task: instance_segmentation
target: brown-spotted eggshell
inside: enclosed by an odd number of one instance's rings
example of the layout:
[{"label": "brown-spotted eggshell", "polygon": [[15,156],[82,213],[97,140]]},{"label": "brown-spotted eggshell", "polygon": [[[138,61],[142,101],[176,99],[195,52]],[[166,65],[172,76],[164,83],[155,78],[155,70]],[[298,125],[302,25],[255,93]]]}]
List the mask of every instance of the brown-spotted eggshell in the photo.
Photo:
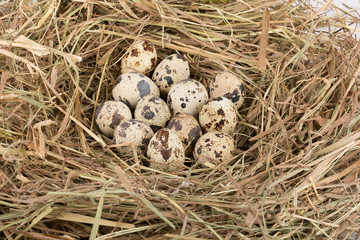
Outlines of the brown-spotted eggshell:
[{"label": "brown-spotted eggshell", "polygon": [[243,81],[233,74],[229,72],[226,71],[216,75],[214,79],[209,83],[209,92],[210,98],[218,97],[223,96],[229,99],[234,103],[237,108],[241,107],[244,101],[245,93],[245,87]]},{"label": "brown-spotted eggshell", "polygon": [[237,110],[234,104],[228,98],[224,97],[217,97],[211,99],[204,104],[199,114],[199,122],[201,126],[205,132],[220,131],[229,134],[233,133],[236,127],[238,119]]},{"label": "brown-spotted eggshell", "polygon": [[169,91],[167,99],[167,103],[174,116],[176,113],[186,113],[195,116],[197,116],[202,106],[208,99],[208,94],[205,86],[198,81],[191,79],[186,79],[188,80],[183,80],[173,84]]},{"label": "brown-spotted eggshell", "polygon": [[201,164],[208,162],[215,165],[219,164],[226,159],[230,158],[234,155],[230,152],[235,150],[235,144],[233,139],[230,135],[217,131],[213,131],[215,132],[210,132],[205,134],[200,137],[195,146],[194,154],[194,158]]},{"label": "brown-spotted eggshell", "polygon": [[179,137],[182,142],[186,152],[186,156],[191,156],[194,149],[194,147],[197,141],[201,136],[202,135],[202,131],[200,126],[196,118],[191,115],[182,113],[174,116],[173,117],[169,122],[167,126],[167,128],[168,128],[174,132]]},{"label": "brown-spotted eggshell", "polygon": [[153,80],[159,88],[161,94],[165,96],[169,91],[171,86],[175,83],[182,80],[189,79],[190,75],[189,65],[185,57],[181,54],[172,54],[161,61],[156,68],[153,74],[152,78]]},{"label": "brown-spotted eggshell", "polygon": [[146,74],[150,72],[155,68],[157,59],[157,53],[155,48],[153,44],[146,40],[140,40],[135,42],[128,50],[123,57],[121,61],[121,73],[133,72],[137,72],[141,73]]},{"label": "brown-spotted eggshell", "polygon": [[95,115],[95,124],[97,128],[100,132],[106,136],[111,137],[113,136],[114,129],[119,125],[121,121],[132,118],[131,109],[130,111],[129,107],[122,102],[118,101],[106,101],[97,108]]},{"label": "brown-spotted eggshell", "polygon": [[165,101],[160,98],[160,97],[152,95],[147,95],[139,101],[135,109],[134,114],[135,119],[141,120],[142,121],[148,124],[154,131],[155,132],[160,129],[165,127],[166,123],[170,120],[171,116],[170,110],[169,109]]},{"label": "brown-spotted eggshell", "polygon": [[[150,127],[145,123],[139,120],[131,119],[122,121],[115,129],[114,134],[114,140],[115,144],[119,144],[131,142],[133,143],[138,154],[145,154],[150,140],[154,133]],[[120,154],[128,154],[132,155],[133,153],[131,146],[122,146],[116,148]]]},{"label": "brown-spotted eggshell", "polygon": [[140,99],[148,95],[160,96],[159,90],[155,83],[148,77],[141,73],[127,73],[120,75],[116,80],[112,92],[114,99],[123,102],[132,109],[134,109]]},{"label": "brown-spotted eggshell", "polygon": [[155,133],[151,139],[148,147],[147,154],[149,158],[150,163],[150,167],[163,171],[177,171],[181,170],[184,166],[185,156],[185,151],[181,141],[177,135],[169,129],[164,128],[159,130]]}]

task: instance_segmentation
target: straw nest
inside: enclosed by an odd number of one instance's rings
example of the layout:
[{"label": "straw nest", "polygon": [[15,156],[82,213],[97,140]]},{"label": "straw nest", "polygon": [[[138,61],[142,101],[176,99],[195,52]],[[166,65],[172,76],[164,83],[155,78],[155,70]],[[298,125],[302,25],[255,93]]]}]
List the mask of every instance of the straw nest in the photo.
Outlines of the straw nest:
[{"label": "straw nest", "polygon": [[[99,1],[72,0],[30,1],[0,1],[0,70],[1,74],[0,95],[1,113],[0,140],[0,238],[17,239],[257,239],[344,239],[359,232],[360,218],[359,176],[360,158],[360,126],[358,81],[360,48],[354,33],[356,16],[353,12],[344,12],[338,9],[330,17],[325,14],[332,6],[331,1],[324,2],[315,9],[306,1],[265,1],[260,0],[238,1],[119,0]],[[241,119],[234,135],[238,149],[235,157],[214,168],[194,166],[174,174],[157,171],[141,164],[143,156],[118,157],[110,139],[106,139],[94,130],[94,109],[102,102],[111,98],[111,87],[119,73],[120,58],[135,39],[147,39],[157,46],[159,60],[177,51],[186,55],[191,63],[191,76],[205,84],[219,72],[227,69],[245,80],[246,88],[246,102],[239,112]]]}]

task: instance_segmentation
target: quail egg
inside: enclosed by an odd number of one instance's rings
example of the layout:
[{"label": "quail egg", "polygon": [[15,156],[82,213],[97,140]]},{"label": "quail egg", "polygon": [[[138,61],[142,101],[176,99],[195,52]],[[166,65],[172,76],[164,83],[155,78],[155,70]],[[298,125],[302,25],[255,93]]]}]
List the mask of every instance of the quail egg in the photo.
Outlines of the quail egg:
[{"label": "quail egg", "polygon": [[201,126],[205,132],[218,131],[223,132],[228,134],[232,133],[235,129],[238,121],[237,110],[234,104],[228,98],[224,97],[217,97],[211,99],[204,104],[199,114],[199,122]]},{"label": "quail egg", "polygon": [[137,119],[142,121],[148,124],[154,131],[155,132],[160,129],[165,127],[166,123],[170,120],[171,116],[170,110],[169,109],[165,101],[160,98],[160,97],[152,95],[147,95],[139,101],[135,108],[134,115],[135,119]]},{"label": "quail egg", "polygon": [[208,94],[206,89],[203,84],[198,81],[191,79],[183,80],[176,83],[170,88],[169,93],[167,99],[167,104],[169,105],[170,109],[174,115],[178,113],[186,113],[195,116],[197,116],[202,106],[208,99]]},{"label": "quail egg", "polygon": [[140,99],[148,95],[152,95],[159,96],[159,90],[154,82],[148,77],[141,73],[126,73],[121,75],[116,79],[115,84],[112,91],[113,96],[115,100],[118,100],[123,102],[132,109],[134,109]]},{"label": "quail egg", "polygon": [[154,71],[152,78],[153,80],[159,88],[161,95],[166,96],[169,91],[170,87],[175,83],[182,80],[189,79],[190,75],[189,65],[185,57],[181,54],[172,54],[161,61]]},{"label": "quail egg", "polygon": [[241,107],[244,101],[245,93],[245,89],[244,84],[238,77],[231,73],[226,71],[216,75],[214,79],[209,83],[209,92],[210,98],[218,97],[223,96],[229,99],[234,103],[237,108]]},{"label": "quail egg", "polygon": [[215,132],[210,132],[205,134],[200,137],[195,146],[194,157],[199,163],[203,165],[207,162],[216,165],[220,163],[224,160],[232,157],[233,156],[231,152],[235,149],[235,144],[233,139],[230,135],[217,131],[213,131]]},{"label": "quail egg", "polygon": [[156,65],[157,55],[156,49],[152,43],[146,40],[141,40],[135,42],[128,50],[126,54],[123,57],[121,61],[121,73],[123,74],[129,72],[137,72],[141,73],[146,74],[150,72],[154,69]]},{"label": "quail egg", "polygon": [[191,115],[183,113],[173,116],[173,117],[168,124],[167,127],[171,130],[179,137],[182,142],[184,147],[185,147],[185,152],[186,156],[190,157],[191,156],[194,149],[195,144],[202,134],[202,131],[200,126],[196,118]]},{"label": "quail egg", "polygon": [[128,106],[123,103],[124,102],[116,101],[106,101],[97,108],[95,115],[95,124],[97,128],[100,132],[106,136],[111,137],[113,136],[114,130],[115,129],[117,125],[119,125],[121,121],[132,118],[132,114],[131,111]]},{"label": "quail egg", "polygon": [[[131,142],[133,143],[138,154],[145,154],[150,140],[154,133],[150,127],[145,123],[139,120],[130,119],[122,121],[115,129],[114,132],[114,140],[115,144],[119,144],[124,143]],[[118,152],[121,154],[133,154],[131,146],[122,146],[117,148]]]},{"label": "quail egg", "polygon": [[185,158],[185,151],[181,141],[175,133],[169,129],[164,128],[159,130],[155,133],[151,139],[148,147],[147,154],[149,158],[150,163],[150,167],[163,171],[175,171],[183,169]]}]

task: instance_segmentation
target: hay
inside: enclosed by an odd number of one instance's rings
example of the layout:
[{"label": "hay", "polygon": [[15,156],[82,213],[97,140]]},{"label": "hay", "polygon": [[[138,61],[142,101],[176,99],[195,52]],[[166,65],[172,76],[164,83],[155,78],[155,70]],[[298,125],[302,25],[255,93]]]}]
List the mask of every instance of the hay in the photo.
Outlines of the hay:
[{"label": "hay", "polygon": [[[360,68],[359,55],[360,47],[354,34],[357,17],[353,12],[346,13],[336,8],[337,14],[327,17],[324,13],[330,8],[335,8],[330,2],[322,4],[323,8],[315,9],[306,1],[179,1],[175,0],[157,1],[142,0],[96,1],[70,0],[55,1],[15,1],[0,1],[0,70],[1,74],[0,95],[1,112],[0,139],[0,213],[0,237],[11,239],[257,239],[345,239],[360,230],[359,168],[360,164],[360,126],[358,80]],[[144,156],[118,157],[111,141],[98,134],[93,127],[93,111],[99,103],[111,98],[111,87],[120,71],[119,62],[124,52],[135,39],[148,39],[157,46],[160,60],[178,50],[190,59],[192,76],[206,84],[217,72],[227,69],[243,78],[246,84],[247,96],[244,106],[240,110],[241,121],[235,136],[238,147],[236,157],[212,169],[195,166],[176,174],[163,173],[139,164]]]}]

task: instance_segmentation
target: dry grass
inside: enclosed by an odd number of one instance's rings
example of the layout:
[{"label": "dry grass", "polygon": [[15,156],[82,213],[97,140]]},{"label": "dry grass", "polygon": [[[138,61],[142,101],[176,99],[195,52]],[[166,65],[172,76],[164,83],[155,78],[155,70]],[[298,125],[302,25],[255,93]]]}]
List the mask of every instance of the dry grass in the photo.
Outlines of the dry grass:
[{"label": "dry grass", "polygon": [[[21,1],[13,0],[0,3],[0,140],[0,237],[11,239],[257,239],[345,239],[353,233],[360,232],[360,172],[360,125],[358,79],[360,68],[359,54],[360,48],[353,31],[358,16],[351,12],[347,14],[337,9],[338,14],[328,18],[324,13],[332,4],[325,4],[323,9],[312,9],[307,1],[270,1],[260,0],[238,1],[119,0],[101,1],[67,0]],[[190,61],[192,76],[205,84],[220,71],[228,69],[244,79],[247,89],[247,99],[240,111],[241,121],[235,136],[238,146],[237,157],[213,169],[196,166],[174,175],[160,172],[140,164],[141,156],[121,158],[117,155],[111,141],[98,134],[93,127],[93,111],[99,103],[111,98],[111,88],[115,78],[119,75],[119,60],[134,39],[148,39],[156,45],[160,59],[176,51],[184,53]],[[342,28],[332,34],[316,31],[320,26],[325,29]],[[345,25],[348,20],[354,25]]]}]

